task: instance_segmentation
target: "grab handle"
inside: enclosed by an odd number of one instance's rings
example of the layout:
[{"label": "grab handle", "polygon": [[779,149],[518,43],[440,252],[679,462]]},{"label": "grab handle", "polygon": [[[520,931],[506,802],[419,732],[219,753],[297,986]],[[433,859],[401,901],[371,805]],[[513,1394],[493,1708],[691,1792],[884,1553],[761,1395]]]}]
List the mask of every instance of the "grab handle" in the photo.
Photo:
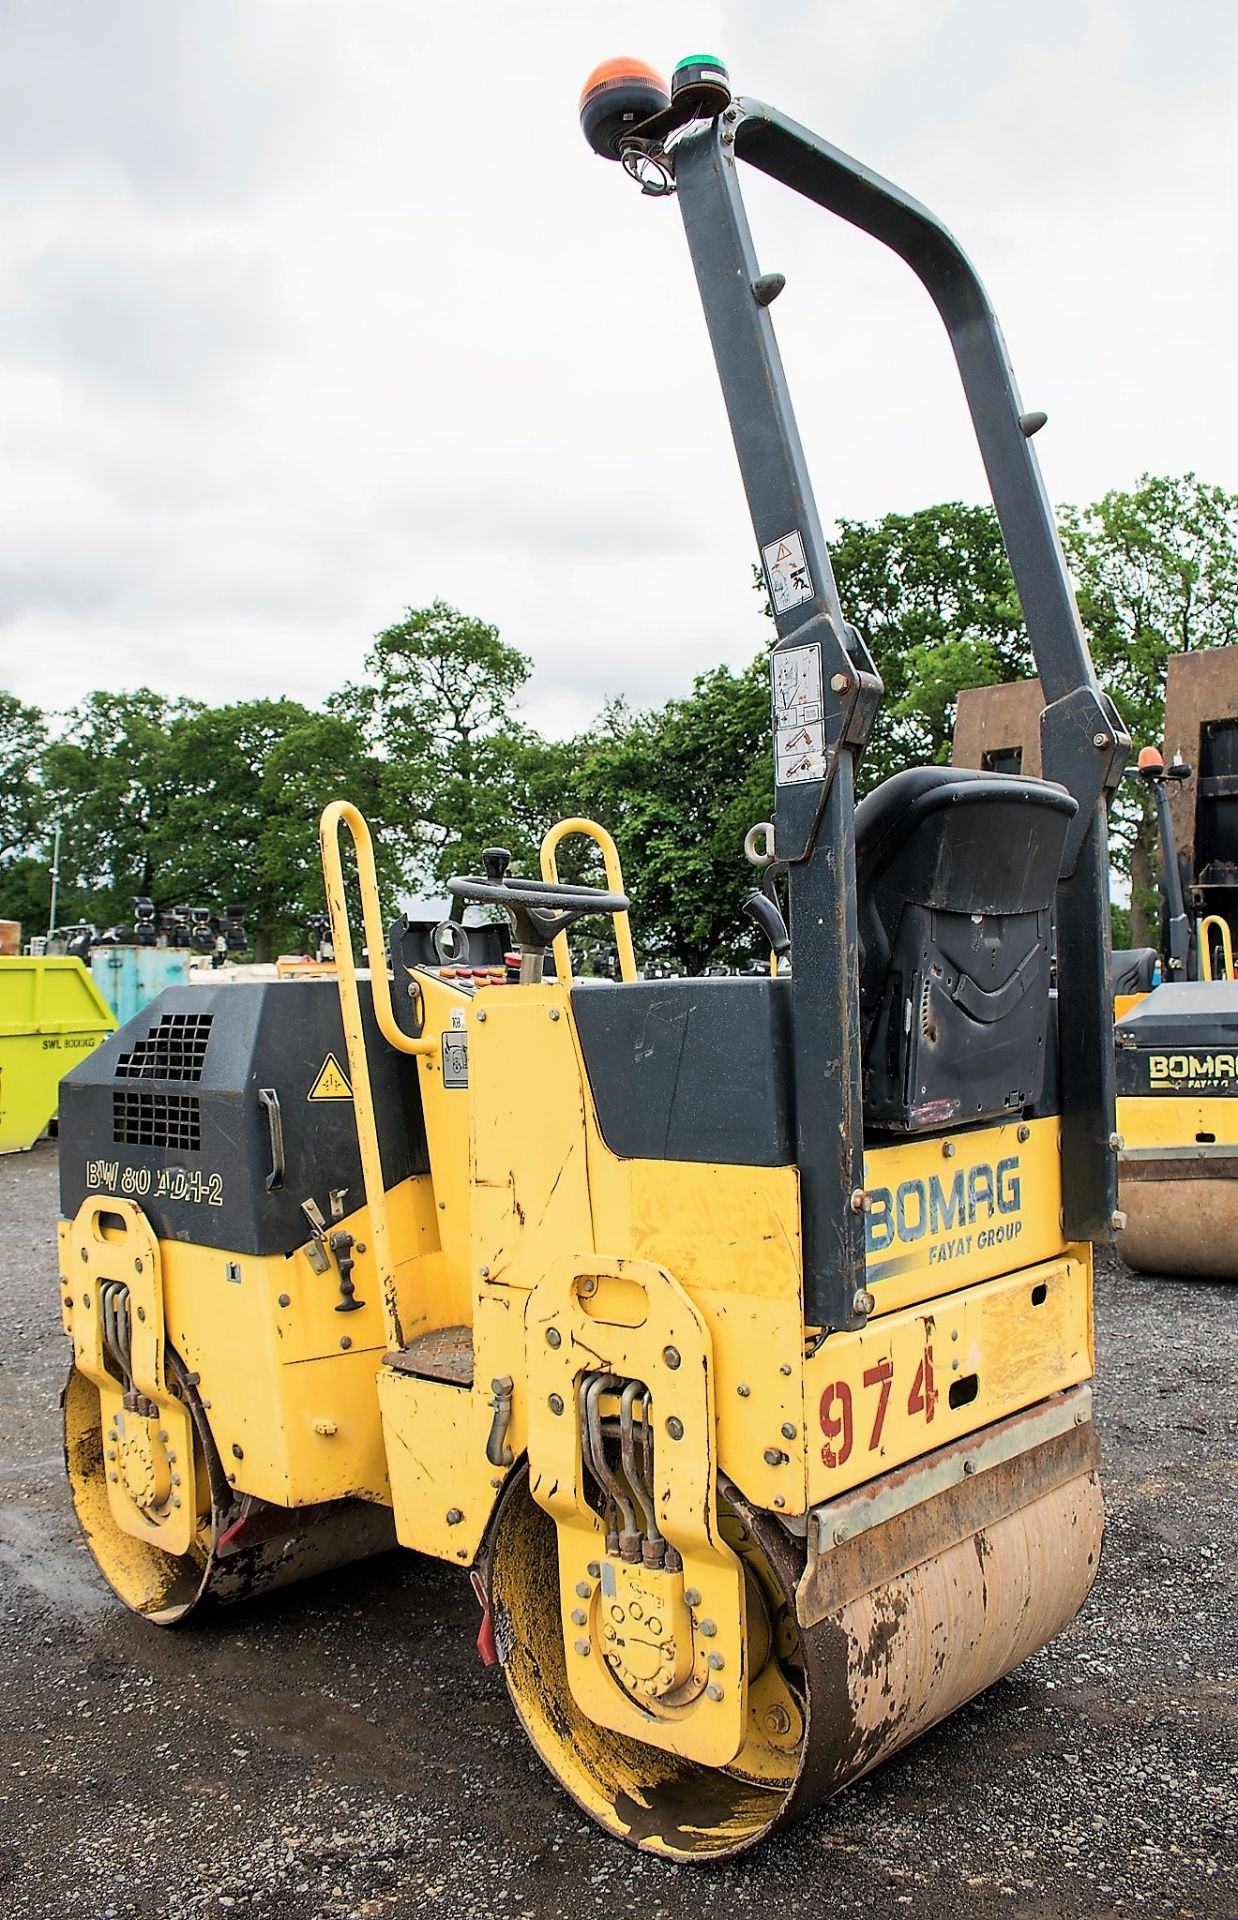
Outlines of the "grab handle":
[{"label": "grab handle", "polygon": [[[614,838],[603,826],[585,817],[571,817],[560,821],[548,831],[542,842],[540,853],[542,879],[557,884],[559,876],[555,853],[562,840],[576,834],[591,838],[602,852],[608,887],[612,893],[625,894],[620,858]],[[636,981],[637,972],[628,911],[624,909],[612,915],[621,979],[625,982]],[[573,975],[566,932],[557,935],[553,943],[557,976],[567,987],[573,985]]]}]

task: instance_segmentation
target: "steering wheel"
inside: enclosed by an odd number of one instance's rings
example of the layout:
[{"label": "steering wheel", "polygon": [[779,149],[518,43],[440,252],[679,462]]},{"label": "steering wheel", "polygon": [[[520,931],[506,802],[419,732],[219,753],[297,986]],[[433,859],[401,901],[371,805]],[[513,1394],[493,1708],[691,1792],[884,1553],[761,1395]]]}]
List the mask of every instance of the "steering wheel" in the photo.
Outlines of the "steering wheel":
[{"label": "steering wheel", "polygon": [[453,876],[448,882],[448,892],[456,899],[501,906],[511,918],[516,939],[521,947],[545,948],[558,934],[579,918],[596,913],[612,914],[628,910],[629,901],[626,895],[567,883],[507,877],[511,854],[504,848],[488,848],[483,852],[484,876]]}]

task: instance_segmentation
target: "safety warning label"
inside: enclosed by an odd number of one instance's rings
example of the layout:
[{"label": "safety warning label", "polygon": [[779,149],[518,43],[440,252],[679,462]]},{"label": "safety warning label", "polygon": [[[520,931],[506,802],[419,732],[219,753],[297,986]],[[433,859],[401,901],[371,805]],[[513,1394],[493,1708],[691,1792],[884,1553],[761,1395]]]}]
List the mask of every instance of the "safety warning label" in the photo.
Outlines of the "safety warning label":
[{"label": "safety warning label", "polygon": [[776,782],[783,785],[823,780],[825,773],[825,746],[821,651],[816,644],[776,651],[772,658]]},{"label": "safety warning label", "polygon": [[795,530],[764,546],[762,552],[774,614],[784,613],[814,597],[814,587],[806,559],[801,533]]},{"label": "safety warning label", "polygon": [[352,1100],[353,1095],[349,1083],[334,1054],[328,1053],[307,1096],[310,1101]]}]

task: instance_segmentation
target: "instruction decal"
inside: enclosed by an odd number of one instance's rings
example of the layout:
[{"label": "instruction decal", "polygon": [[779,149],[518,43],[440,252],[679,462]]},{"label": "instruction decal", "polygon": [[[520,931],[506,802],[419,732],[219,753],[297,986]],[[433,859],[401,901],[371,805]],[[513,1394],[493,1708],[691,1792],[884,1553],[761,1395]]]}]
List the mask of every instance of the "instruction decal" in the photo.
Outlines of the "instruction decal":
[{"label": "instruction decal", "polygon": [[443,1030],[441,1037],[442,1067],[442,1084],[445,1089],[465,1089],[468,1085],[468,1036],[462,1025],[457,1025],[454,1010],[451,1028]]},{"label": "instruction decal", "polygon": [[775,742],[775,775],[778,786],[819,781],[825,778],[826,764],[821,648],[816,644],[777,650],[772,657],[773,707]]},{"label": "instruction decal", "polygon": [[780,614],[813,599],[815,590],[805,554],[802,536],[797,530],[769,543],[761,549],[774,613]]},{"label": "instruction decal", "polygon": [[344,1073],[333,1053],[328,1053],[307,1096],[308,1101],[318,1101],[353,1100],[352,1090]]}]

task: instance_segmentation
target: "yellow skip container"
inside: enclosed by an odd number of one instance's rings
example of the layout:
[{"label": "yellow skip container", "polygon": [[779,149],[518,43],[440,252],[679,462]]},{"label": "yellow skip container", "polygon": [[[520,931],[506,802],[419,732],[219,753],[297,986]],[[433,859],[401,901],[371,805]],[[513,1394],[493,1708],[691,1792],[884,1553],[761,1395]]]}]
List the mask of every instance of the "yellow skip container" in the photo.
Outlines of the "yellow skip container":
[{"label": "yellow skip container", "polygon": [[67,957],[0,957],[0,1153],[23,1151],[33,1146],[57,1111],[60,1079],[116,1028],[116,1020],[87,970],[78,959]]}]

